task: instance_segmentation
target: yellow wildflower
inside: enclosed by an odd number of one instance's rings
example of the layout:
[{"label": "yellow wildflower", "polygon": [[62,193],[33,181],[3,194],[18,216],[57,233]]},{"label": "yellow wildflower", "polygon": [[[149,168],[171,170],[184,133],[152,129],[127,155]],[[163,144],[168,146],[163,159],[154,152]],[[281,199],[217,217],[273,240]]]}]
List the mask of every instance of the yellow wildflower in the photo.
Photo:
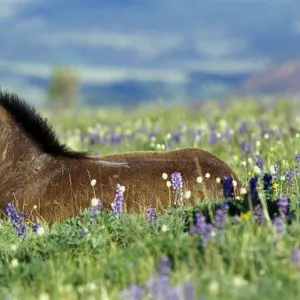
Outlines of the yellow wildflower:
[{"label": "yellow wildflower", "polygon": [[280,184],[275,183],[272,185],[273,189],[277,189],[279,185]]},{"label": "yellow wildflower", "polygon": [[248,220],[251,214],[251,211],[248,211],[246,212],[242,214],[241,214],[240,218],[245,221]]}]

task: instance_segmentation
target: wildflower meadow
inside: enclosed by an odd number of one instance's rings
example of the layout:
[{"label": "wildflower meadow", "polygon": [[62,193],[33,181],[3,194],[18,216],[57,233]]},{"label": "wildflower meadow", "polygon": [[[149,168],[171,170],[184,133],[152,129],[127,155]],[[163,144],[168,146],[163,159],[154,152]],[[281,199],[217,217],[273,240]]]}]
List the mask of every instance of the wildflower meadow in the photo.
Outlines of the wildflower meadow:
[{"label": "wildflower meadow", "polygon": [[[48,224],[39,219],[33,224],[26,221],[26,215],[11,202],[6,209],[7,218],[0,222],[0,299],[86,299],[155,299],[159,300],[260,299],[300,299],[300,112],[298,100],[265,98],[261,99],[243,99],[230,101],[177,104],[172,105],[157,101],[148,106],[121,109],[117,107],[85,110],[66,116],[49,116],[61,141],[76,150],[88,150],[95,156],[132,151],[165,151],[178,148],[195,147],[209,151],[223,160],[236,172],[242,184],[237,192],[237,182],[230,177],[216,179],[223,189],[223,200],[205,199],[193,207],[185,207],[185,200],[191,197],[191,192],[183,188],[182,175],[175,170],[172,174],[162,173],[161,178],[169,191],[170,207],[162,213],[156,211],[155,207],[145,207],[143,212],[132,214],[126,213],[126,186],[119,182],[111,199],[111,210],[103,210],[101,198],[96,194],[84,211],[63,223]],[[194,179],[200,189],[210,177],[208,173]],[[91,188],[100,183],[92,179]]]}]

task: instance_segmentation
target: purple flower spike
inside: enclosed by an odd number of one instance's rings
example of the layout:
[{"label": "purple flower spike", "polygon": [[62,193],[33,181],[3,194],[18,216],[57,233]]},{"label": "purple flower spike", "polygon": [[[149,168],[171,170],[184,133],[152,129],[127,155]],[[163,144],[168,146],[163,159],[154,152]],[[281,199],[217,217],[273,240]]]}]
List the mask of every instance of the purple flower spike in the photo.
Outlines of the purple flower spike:
[{"label": "purple flower spike", "polygon": [[145,293],[142,287],[136,284],[132,284],[128,289],[121,291],[120,296],[121,299],[136,300],[142,300],[144,296],[144,292]]},{"label": "purple flower spike", "polygon": [[22,211],[18,213],[15,207],[12,203],[8,203],[6,209],[7,214],[17,233],[19,237],[19,238],[24,239],[25,237],[26,232],[28,228],[27,223],[26,225],[25,218],[26,214]]},{"label": "purple flower spike", "polygon": [[252,152],[252,145],[249,143],[245,141],[244,141],[240,144],[242,151],[246,154],[251,154]]},{"label": "purple flower spike", "polygon": [[146,209],[146,218],[148,221],[156,219],[157,217],[155,210],[155,209],[150,206]]},{"label": "purple flower spike", "polygon": [[171,183],[173,191],[174,201],[175,206],[183,206],[183,202],[182,191],[183,186],[182,177],[180,172],[175,172],[171,174]]},{"label": "purple flower spike", "polygon": [[225,198],[234,198],[234,194],[233,179],[231,176],[224,176],[223,181],[223,194]]},{"label": "purple flower spike", "polygon": [[196,213],[195,216],[195,221],[194,225],[190,230],[190,234],[194,234],[201,233],[202,245],[204,248],[210,240],[212,235],[213,229],[213,228],[212,224],[207,223],[206,220],[205,216],[201,215],[200,213]]},{"label": "purple flower spike", "polygon": [[297,152],[295,156],[297,162],[300,163],[300,152]]},{"label": "purple flower spike", "polygon": [[39,231],[38,230],[41,226],[41,225],[38,221],[34,223],[33,227],[33,231],[35,232]]},{"label": "purple flower spike", "polygon": [[89,214],[91,222],[92,221],[96,221],[98,220],[100,216],[99,217],[101,210],[102,212],[103,206],[102,201],[99,199],[94,198],[92,201],[91,205],[89,209]]},{"label": "purple flower spike", "polygon": [[158,270],[159,276],[162,281],[166,283],[169,282],[170,270],[170,259],[168,257],[164,257],[160,259],[158,263],[159,263]]},{"label": "purple flower spike", "polygon": [[279,197],[276,200],[276,204],[277,206],[281,211],[285,217],[288,217],[290,208],[289,209],[290,204],[290,200],[284,193],[280,193]]},{"label": "purple flower spike", "polygon": [[256,164],[262,171],[264,168],[264,162],[261,156],[260,155],[256,155],[255,158]]},{"label": "purple flower spike", "polygon": [[122,186],[119,184],[117,184],[117,188],[115,197],[114,201],[112,205],[114,215],[115,214],[119,214],[120,216],[123,212],[123,209],[122,204],[123,206],[124,195],[123,195],[125,190],[124,186]]},{"label": "purple flower spike", "polygon": [[215,213],[215,224],[216,228],[220,230],[222,229],[227,218],[227,214],[226,214],[224,209],[217,209]]},{"label": "purple flower spike", "polygon": [[273,221],[273,224],[276,228],[278,236],[279,235],[284,236],[286,232],[285,230],[285,226],[283,221],[281,217],[277,216],[276,216]]},{"label": "purple flower spike", "polygon": [[252,177],[249,181],[250,192],[253,204],[254,205],[258,204],[259,203],[260,203],[258,194],[257,185],[258,181],[258,177],[256,176],[254,177]]},{"label": "purple flower spike", "polygon": [[265,219],[265,217],[261,204],[258,204],[253,207],[253,212],[254,218],[258,223],[262,223]]},{"label": "purple flower spike", "polygon": [[300,252],[299,248],[294,248],[293,250],[292,248],[291,255],[291,262],[295,264],[299,264],[300,262]]}]

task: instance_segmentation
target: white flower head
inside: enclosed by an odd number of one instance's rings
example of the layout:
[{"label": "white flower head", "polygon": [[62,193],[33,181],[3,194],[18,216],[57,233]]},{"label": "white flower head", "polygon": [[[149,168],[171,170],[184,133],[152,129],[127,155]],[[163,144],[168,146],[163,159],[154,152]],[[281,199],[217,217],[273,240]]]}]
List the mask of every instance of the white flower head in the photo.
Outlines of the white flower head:
[{"label": "white flower head", "polygon": [[232,184],[235,188],[237,185],[237,181],[233,180],[232,183]]},{"label": "white flower head", "polygon": [[99,199],[95,198],[94,197],[91,201],[91,206],[94,207],[98,205],[99,203]]},{"label": "white flower head", "polygon": [[171,187],[171,182],[169,181],[167,181],[166,184],[168,188]]},{"label": "white flower head", "polygon": [[246,164],[246,161],[242,161],[241,164],[242,166],[246,166],[247,162]]},{"label": "white flower head", "polygon": [[95,180],[97,179],[92,179],[91,182],[91,186],[95,186],[97,181]]},{"label": "white flower head", "polygon": [[163,172],[162,177],[165,181],[168,177],[168,174],[164,173]]},{"label": "white flower head", "polygon": [[232,281],[234,286],[239,287],[241,287],[247,285],[248,281],[243,278],[239,276],[234,276]]},{"label": "white flower head", "polygon": [[191,191],[185,191],[184,196],[185,199],[190,199],[191,197]]},{"label": "white flower head", "polygon": [[49,294],[45,293],[41,293],[38,298],[38,300],[50,300],[50,298]]},{"label": "white flower head", "polygon": [[86,289],[90,291],[93,291],[97,289],[97,285],[93,282],[88,283],[86,285]]},{"label": "white flower head", "polygon": [[250,156],[248,159],[248,163],[251,164],[253,163],[253,160]]},{"label": "white flower head", "polygon": [[247,194],[247,189],[244,187],[243,186],[240,190],[240,194],[244,195]]},{"label": "white flower head", "polygon": [[37,234],[41,236],[42,235],[46,232],[45,231],[44,227],[40,226],[37,230]]},{"label": "white flower head", "polygon": [[218,176],[216,179],[216,183],[220,183],[221,181],[221,180]]},{"label": "white flower head", "polygon": [[125,186],[120,186],[119,190],[124,193],[125,191]]},{"label": "white flower head", "polygon": [[208,173],[206,173],[205,176],[206,178],[210,178],[210,174]]},{"label": "white flower head", "polygon": [[163,232],[169,231],[168,230],[168,226],[164,224],[163,223],[161,230]]},{"label": "white flower head", "polygon": [[217,295],[219,292],[220,286],[218,282],[217,281],[213,281],[209,283],[208,288],[209,292],[214,295]]},{"label": "white flower head", "polygon": [[275,167],[276,166],[272,165],[271,164],[270,169],[271,174],[275,174],[276,172]]},{"label": "white flower head", "polygon": [[203,182],[203,178],[200,176],[198,176],[196,180],[198,184],[199,183],[202,183]]},{"label": "white flower head", "polygon": [[14,258],[13,260],[12,258],[11,264],[10,264],[12,268],[16,268],[19,264],[18,259]]},{"label": "white flower head", "polygon": [[15,252],[17,249],[18,248],[16,244],[11,244],[10,249],[11,251]]},{"label": "white flower head", "polygon": [[261,169],[257,166],[255,165],[253,169],[254,173],[256,174],[260,174],[261,173]]}]

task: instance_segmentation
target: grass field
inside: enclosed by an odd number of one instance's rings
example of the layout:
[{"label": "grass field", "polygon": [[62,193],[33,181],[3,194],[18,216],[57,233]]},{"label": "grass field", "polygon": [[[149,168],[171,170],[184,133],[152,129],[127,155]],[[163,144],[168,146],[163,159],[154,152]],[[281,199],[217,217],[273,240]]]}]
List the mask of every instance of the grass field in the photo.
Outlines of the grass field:
[{"label": "grass field", "polygon": [[[50,228],[43,223],[36,233],[30,223],[24,239],[19,238],[9,219],[0,223],[0,294],[2,299],[171,299],[300,299],[300,272],[299,173],[298,169],[300,158],[300,109],[297,101],[264,99],[254,101],[250,99],[219,104],[214,102],[198,105],[165,105],[159,101],[150,106],[123,111],[119,108],[84,111],[73,116],[50,117],[51,122],[58,133],[61,141],[78,150],[87,150],[100,155],[140,150],[164,150],[187,147],[197,147],[211,152],[222,159],[234,169],[248,191],[248,195],[243,201],[223,198],[226,203],[200,204],[193,208],[170,208],[164,213],[149,218],[145,213],[140,215],[114,214],[108,211],[100,211],[96,221],[92,219],[89,208],[80,216],[73,218],[62,224],[56,224]],[[194,225],[196,212],[207,216],[206,223],[202,219]],[[251,201],[258,195],[260,206],[251,208]]]}]

